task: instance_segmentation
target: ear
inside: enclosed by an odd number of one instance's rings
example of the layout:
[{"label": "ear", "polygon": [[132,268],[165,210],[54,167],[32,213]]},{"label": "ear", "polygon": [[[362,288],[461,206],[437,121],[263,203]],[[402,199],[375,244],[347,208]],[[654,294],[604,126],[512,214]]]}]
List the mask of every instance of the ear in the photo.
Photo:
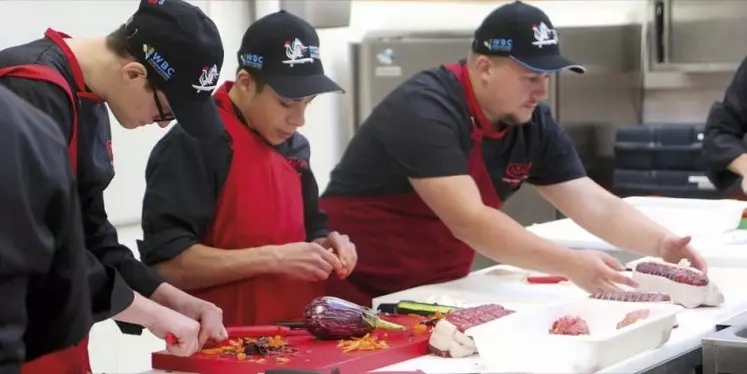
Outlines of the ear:
[{"label": "ear", "polygon": [[492,61],[487,56],[481,55],[476,58],[474,65],[474,71],[477,77],[479,77],[480,81],[488,81],[492,73]]},{"label": "ear", "polygon": [[143,65],[137,62],[128,62],[123,66],[121,70],[122,74],[122,80],[125,82],[132,82],[140,80],[147,80],[147,71]]},{"label": "ear", "polygon": [[253,76],[244,70],[240,70],[237,74],[234,84],[242,93],[245,97],[252,98],[257,92],[257,88],[255,80]]}]

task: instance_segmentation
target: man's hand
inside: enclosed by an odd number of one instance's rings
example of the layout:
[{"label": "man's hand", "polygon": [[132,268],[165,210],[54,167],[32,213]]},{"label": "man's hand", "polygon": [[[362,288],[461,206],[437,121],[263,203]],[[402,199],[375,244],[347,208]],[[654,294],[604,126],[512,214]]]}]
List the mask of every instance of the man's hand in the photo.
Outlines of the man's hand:
[{"label": "man's hand", "polygon": [[350,241],[348,235],[342,235],[335,231],[330,233],[326,238],[320,238],[313,241],[326,249],[330,249],[334,251],[340,260],[342,267],[339,269],[335,269],[340,279],[346,278],[353,270],[357,262],[357,254],[355,245]]},{"label": "man's hand", "polygon": [[145,326],[152,333],[159,338],[166,340],[166,335],[170,333],[176,337],[176,344],[167,344],[167,350],[172,354],[179,356],[189,356],[197,352],[201,346],[198,340],[198,333],[201,327],[196,321],[168,308],[161,306],[150,323]]},{"label": "man's hand", "polygon": [[618,283],[632,287],[637,287],[636,283],[632,279],[621,273],[625,268],[619,261],[605,253],[592,250],[578,250],[571,258],[565,275],[574,283],[581,288],[590,293],[620,290]]},{"label": "man's hand", "polygon": [[198,338],[199,348],[203,347],[209,338],[219,343],[229,337],[222,321],[223,315],[222,310],[214,304],[194,297],[190,296],[191,300],[187,301],[178,311],[186,316],[200,322],[200,330]]},{"label": "man's hand", "polygon": [[291,277],[306,281],[319,281],[327,279],[333,270],[337,270],[342,268],[340,260],[332,251],[326,249],[317,243],[311,242],[300,242],[270,247],[272,251],[277,258],[277,269],[273,269],[273,272],[285,274]]},{"label": "man's hand", "polygon": [[659,256],[665,261],[672,263],[677,263],[684,259],[690,262],[691,266],[705,273],[707,272],[707,265],[704,259],[690,244],[691,236],[681,237],[671,235],[663,238],[659,246]]},{"label": "man's hand", "polygon": [[227,333],[222,320],[223,316],[220,308],[211,303],[188,294],[166,283],[158,287],[151,297],[155,301],[184,315],[198,322],[200,327],[198,343],[200,348],[204,346],[205,342],[209,339],[219,342],[228,338]]}]

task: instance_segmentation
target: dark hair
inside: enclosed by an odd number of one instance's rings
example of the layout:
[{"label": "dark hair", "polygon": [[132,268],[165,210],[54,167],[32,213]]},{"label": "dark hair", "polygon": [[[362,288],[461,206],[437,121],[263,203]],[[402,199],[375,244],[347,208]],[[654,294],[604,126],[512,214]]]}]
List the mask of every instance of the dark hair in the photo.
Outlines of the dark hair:
[{"label": "dark hair", "polygon": [[257,90],[256,88],[257,93],[261,93],[264,88],[267,84],[265,80],[261,76],[261,75],[257,73],[255,69],[243,66],[239,66],[236,71],[236,75],[242,70],[251,75],[254,80]]},{"label": "dark hair", "polygon": [[[123,24],[106,36],[105,41],[107,49],[116,54],[118,57],[126,59],[133,59],[133,56],[128,52],[129,43],[125,24]],[[154,86],[149,78],[146,87],[149,90],[153,90]]]}]

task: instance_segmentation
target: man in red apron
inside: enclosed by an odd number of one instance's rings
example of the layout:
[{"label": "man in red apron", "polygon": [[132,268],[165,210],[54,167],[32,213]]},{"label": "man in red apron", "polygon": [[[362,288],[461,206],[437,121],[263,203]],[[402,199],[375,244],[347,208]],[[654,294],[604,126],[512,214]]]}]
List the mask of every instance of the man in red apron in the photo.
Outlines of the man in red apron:
[{"label": "man in red apron", "polygon": [[[73,171],[76,175],[88,265],[87,274],[94,321],[115,317],[124,332],[139,334],[143,327],[120,323],[131,322],[146,327],[159,338],[173,332],[178,342],[167,347],[177,355],[192,354],[208,337],[221,338],[225,335],[220,310],[212,304],[196,298],[168,284],[154,272],[135,258],[131,250],[120,244],[114,226],[109,222],[104,205],[103,192],[114,176],[113,158],[108,107],[123,127],[132,128],[156,122],[164,126],[176,116],[186,121],[183,125],[197,135],[204,136],[221,133],[217,111],[211,96],[223,58],[223,50],[218,31],[213,22],[197,8],[181,0],[157,1],[142,0],[137,11],[126,23],[106,37],[79,40],[49,29],[41,39],[0,51],[0,83],[49,116],[65,137],[68,141]],[[22,372],[26,374],[45,373],[84,373],[88,371],[87,340],[85,336],[77,346],[39,358],[25,365]]]},{"label": "man in red apron", "polygon": [[453,280],[468,275],[477,251],[498,262],[567,277],[588,291],[614,288],[614,283],[633,284],[621,272],[622,264],[605,254],[593,251],[573,251],[533,235],[498,209],[525,181],[535,186],[546,199],[589,231],[624,249],[677,261],[684,256],[703,269],[704,264],[688,245],[689,238],[679,238],[657,225],[588,179],[569,138],[553,119],[547,106],[542,102],[547,96],[548,75],[566,69],[582,74],[584,68],[561,56],[557,32],[546,15],[539,8],[517,1],[499,7],[488,16],[476,31],[467,60],[420,72],[390,93],[372,112],[350,142],[342,158],[331,174],[331,181],[321,200],[322,209],[329,214],[330,228],[346,232],[356,243],[359,259],[355,272],[345,280],[329,278],[328,293],[367,305],[373,297],[423,285]]},{"label": "man in red apron", "polygon": [[215,96],[225,128],[225,136],[220,139],[196,139],[187,135],[182,124],[177,124],[155,147],[146,169],[146,191],[143,208],[143,240],[139,245],[142,261],[156,267],[169,282],[223,308],[225,326],[268,324],[301,318],[304,307],[315,297],[323,295],[325,278],[347,276],[356,264],[355,249],[346,236],[327,230],[326,217],[318,208],[318,187],[309,164],[310,151],[308,141],[295,130],[304,125],[305,110],[316,95],[342,91],[338,85],[325,75],[319,55],[319,38],[312,26],[296,16],[281,11],[266,16],[252,24],[245,33],[238,55],[240,68],[234,82],[227,82],[218,89]]},{"label": "man in red apron", "polygon": [[[0,177],[0,204],[3,208],[0,212],[0,280],[0,298],[5,304],[0,310],[0,373],[18,373],[24,362],[33,360],[43,355],[73,346],[86,336],[93,322],[86,278],[86,262],[76,187],[67,153],[66,141],[58,131],[49,131],[55,126],[51,119],[5,88],[0,86]],[[58,367],[56,373],[68,373],[65,367]]]}]

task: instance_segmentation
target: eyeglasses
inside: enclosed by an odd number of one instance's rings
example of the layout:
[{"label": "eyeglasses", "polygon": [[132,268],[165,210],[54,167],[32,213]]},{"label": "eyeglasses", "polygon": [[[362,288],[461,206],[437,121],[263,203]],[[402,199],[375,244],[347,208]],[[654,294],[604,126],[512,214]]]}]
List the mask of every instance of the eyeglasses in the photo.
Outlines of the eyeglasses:
[{"label": "eyeglasses", "polygon": [[154,118],[154,122],[162,122],[173,121],[175,118],[173,112],[164,112],[163,107],[157,94],[157,90],[153,90],[153,98],[159,113],[159,116],[156,118]]}]

